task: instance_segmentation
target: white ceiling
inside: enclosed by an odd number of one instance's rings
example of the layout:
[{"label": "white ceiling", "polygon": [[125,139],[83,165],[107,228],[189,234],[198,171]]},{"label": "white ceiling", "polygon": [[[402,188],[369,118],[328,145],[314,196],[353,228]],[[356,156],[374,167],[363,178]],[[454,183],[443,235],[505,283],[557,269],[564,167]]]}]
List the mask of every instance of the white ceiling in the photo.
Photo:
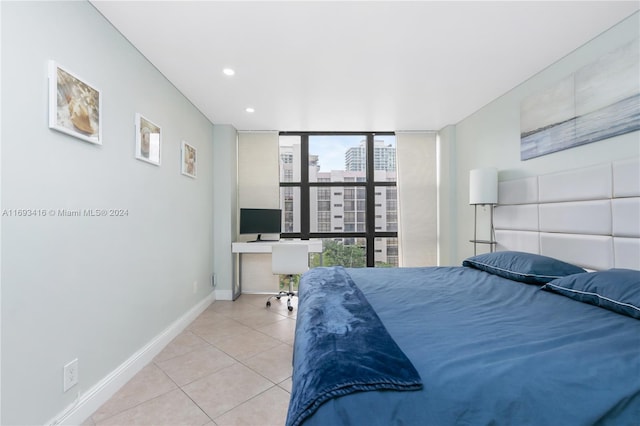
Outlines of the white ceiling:
[{"label": "white ceiling", "polygon": [[[230,124],[239,130],[346,131],[437,130],[456,123],[638,10],[640,2],[587,1],[489,2],[318,1],[314,2],[176,1],[94,1],[92,4],[198,108],[215,124]],[[221,72],[224,67],[234,68],[236,75],[228,78]],[[246,107],[256,108],[254,114],[245,112]]]}]

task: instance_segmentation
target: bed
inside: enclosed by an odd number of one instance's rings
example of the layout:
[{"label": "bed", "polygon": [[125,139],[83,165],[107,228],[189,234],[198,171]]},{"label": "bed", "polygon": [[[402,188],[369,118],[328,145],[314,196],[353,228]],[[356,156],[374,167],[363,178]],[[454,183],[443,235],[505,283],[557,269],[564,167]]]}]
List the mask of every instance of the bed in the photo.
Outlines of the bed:
[{"label": "bed", "polygon": [[[640,161],[632,159],[559,174],[512,180],[500,184],[500,204],[495,213],[498,251],[466,259],[462,266],[376,269],[315,268],[303,275],[300,285],[294,353],[293,381],[287,426],[352,425],[588,425],[597,424],[640,425],[640,197]],[[590,191],[571,191],[571,187],[595,175]],[[568,221],[567,216],[579,213],[580,218]]]}]

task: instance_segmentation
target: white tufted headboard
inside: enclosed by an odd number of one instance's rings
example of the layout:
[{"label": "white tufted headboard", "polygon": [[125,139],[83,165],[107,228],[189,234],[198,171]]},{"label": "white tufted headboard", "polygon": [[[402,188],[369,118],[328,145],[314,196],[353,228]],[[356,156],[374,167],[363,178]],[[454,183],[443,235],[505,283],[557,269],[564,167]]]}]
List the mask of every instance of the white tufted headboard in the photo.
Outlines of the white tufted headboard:
[{"label": "white tufted headboard", "polygon": [[536,253],[560,259],[591,270],[602,270],[612,268],[640,269],[640,157],[570,171],[499,182],[499,205],[495,208],[494,221],[497,250],[515,250]]}]

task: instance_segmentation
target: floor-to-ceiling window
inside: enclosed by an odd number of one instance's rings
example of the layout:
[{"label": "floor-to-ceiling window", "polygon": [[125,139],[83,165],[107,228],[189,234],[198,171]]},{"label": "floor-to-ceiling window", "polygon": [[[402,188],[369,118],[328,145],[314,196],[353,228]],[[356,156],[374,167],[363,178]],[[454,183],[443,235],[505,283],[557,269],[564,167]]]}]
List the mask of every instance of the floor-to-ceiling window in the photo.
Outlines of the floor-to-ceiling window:
[{"label": "floor-to-ceiling window", "polygon": [[312,256],[311,265],[342,265],[350,267],[379,266],[398,266],[398,224],[396,178],[396,142],[394,133],[331,133],[281,132],[280,137],[280,204],[283,211],[282,238],[322,238],[324,250],[321,256]]}]

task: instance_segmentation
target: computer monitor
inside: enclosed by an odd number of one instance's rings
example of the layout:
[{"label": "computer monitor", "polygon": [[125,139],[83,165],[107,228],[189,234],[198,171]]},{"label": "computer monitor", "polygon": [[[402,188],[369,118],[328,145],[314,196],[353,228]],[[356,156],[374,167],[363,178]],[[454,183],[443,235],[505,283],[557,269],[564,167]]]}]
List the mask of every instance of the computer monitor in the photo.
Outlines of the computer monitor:
[{"label": "computer monitor", "polygon": [[280,234],[281,230],[281,209],[249,208],[240,208],[240,234],[257,234],[257,237],[255,241],[266,241],[262,239],[262,234]]}]

